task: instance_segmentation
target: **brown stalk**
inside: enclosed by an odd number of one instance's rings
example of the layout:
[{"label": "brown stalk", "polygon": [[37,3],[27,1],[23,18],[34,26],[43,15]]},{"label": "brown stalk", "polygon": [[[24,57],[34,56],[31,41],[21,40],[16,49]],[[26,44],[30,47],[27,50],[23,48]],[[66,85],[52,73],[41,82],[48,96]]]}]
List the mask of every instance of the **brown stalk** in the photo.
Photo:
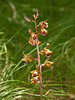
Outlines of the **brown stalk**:
[{"label": "brown stalk", "polygon": [[[41,70],[40,59],[39,49],[38,44],[38,36],[36,40],[37,49],[38,61],[38,65],[40,66],[39,69],[39,73],[41,74]],[[42,90],[42,77],[40,74],[40,96],[41,100],[43,99],[42,96],[43,95]],[[35,19],[35,26],[36,32],[37,34],[37,29],[36,18]]]}]

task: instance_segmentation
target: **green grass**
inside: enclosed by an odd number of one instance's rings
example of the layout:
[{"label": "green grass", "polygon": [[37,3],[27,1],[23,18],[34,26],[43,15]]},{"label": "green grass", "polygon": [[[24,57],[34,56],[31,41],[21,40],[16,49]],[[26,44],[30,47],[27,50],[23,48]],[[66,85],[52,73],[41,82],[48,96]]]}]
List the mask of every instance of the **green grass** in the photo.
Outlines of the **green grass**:
[{"label": "green grass", "polygon": [[[36,9],[39,9],[40,14],[37,20],[37,24],[38,23],[43,20],[47,19],[49,24],[48,33],[45,37],[41,35],[40,35],[39,39],[42,43],[39,46],[40,50],[42,50],[44,46],[45,47],[47,42],[51,43],[50,44],[50,48],[53,52],[51,56],[50,60],[54,61],[53,69],[46,68],[42,68],[43,74],[43,96],[44,100],[62,100],[75,99],[75,32],[75,1],[73,0],[59,0],[61,1],[55,0],[29,0],[25,1],[21,0],[16,1],[14,0],[0,0],[0,100],[16,100],[20,98],[24,99],[25,100],[40,100],[40,97],[39,84],[32,85],[30,82],[31,77],[30,70],[31,70],[35,69],[35,65],[38,61],[34,61],[25,65],[23,64],[25,63],[20,60],[24,57],[23,56],[22,52],[24,51],[32,56],[36,56],[36,46],[31,46],[28,42],[30,36],[28,32],[29,28],[35,31],[35,30],[33,26],[35,25],[32,23],[27,22],[24,18],[24,16],[27,16],[31,18],[34,13],[36,13]],[[46,58],[45,56],[41,57],[41,63],[43,63]],[[15,6],[15,10],[13,10],[11,4]],[[16,15],[13,15],[15,11]]]}]

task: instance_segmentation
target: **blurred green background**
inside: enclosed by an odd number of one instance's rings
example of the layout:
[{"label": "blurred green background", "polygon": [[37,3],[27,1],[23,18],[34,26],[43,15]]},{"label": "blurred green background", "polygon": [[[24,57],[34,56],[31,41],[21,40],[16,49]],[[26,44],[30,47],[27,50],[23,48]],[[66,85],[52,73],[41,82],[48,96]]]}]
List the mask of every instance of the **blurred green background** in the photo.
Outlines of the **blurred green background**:
[{"label": "blurred green background", "polygon": [[[43,74],[43,96],[44,100],[75,100],[75,32],[75,0],[0,0],[0,100],[40,100],[40,97],[39,84],[31,85],[30,82],[31,77],[30,70],[36,69],[35,68],[35,64],[36,66],[37,61],[34,61],[25,65],[23,64],[25,63],[20,60],[24,57],[22,53],[24,50],[26,54],[27,53],[31,54],[31,56],[37,57],[36,50],[36,46],[32,46],[28,43],[30,35],[28,32],[28,29],[33,29],[31,30],[35,31],[34,27],[34,23],[27,22],[24,18],[24,16],[29,16],[27,17],[33,18],[32,14],[36,13],[37,9],[39,9],[40,14],[37,20],[37,24],[41,21],[48,19],[47,20],[49,25],[48,30],[48,34],[45,36],[40,35],[39,39],[42,43],[39,46],[40,50],[42,50],[44,46],[45,47],[47,42],[51,43],[50,44],[50,48],[53,52],[50,59],[52,61],[54,61],[53,69],[46,68],[42,68]],[[43,63],[46,58],[45,56],[41,57],[41,63]]]}]

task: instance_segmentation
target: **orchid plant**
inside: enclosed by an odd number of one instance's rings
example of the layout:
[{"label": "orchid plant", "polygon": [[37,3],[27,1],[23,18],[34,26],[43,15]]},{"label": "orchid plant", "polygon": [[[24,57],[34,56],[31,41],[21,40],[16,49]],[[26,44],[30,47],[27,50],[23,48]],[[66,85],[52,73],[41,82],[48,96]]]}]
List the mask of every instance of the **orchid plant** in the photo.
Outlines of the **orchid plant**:
[{"label": "orchid plant", "polygon": [[[24,53],[23,51],[24,58],[21,60],[25,62],[26,65],[28,61],[29,62],[32,62],[33,60],[37,60],[38,64],[35,65],[35,67],[36,69],[32,71],[29,72],[32,74],[31,84],[35,84],[36,83],[40,84],[40,94],[41,100],[43,99],[42,96],[43,95],[42,90],[42,73],[41,68],[44,67],[48,67],[52,68],[52,66],[51,65],[55,62],[49,61],[50,56],[50,52],[51,53],[53,52],[48,49],[50,45],[51,44],[47,43],[46,47],[43,48],[43,50],[39,51],[39,46],[38,45],[42,42],[39,41],[39,37],[42,32],[43,37],[44,36],[49,32],[44,28],[48,28],[48,25],[47,20],[43,21],[41,21],[37,26],[36,21],[37,17],[38,19],[39,14],[39,10],[37,10],[37,13],[33,15],[34,19],[33,21],[31,18],[30,18],[26,16],[25,15],[25,19],[29,22],[34,22],[35,24],[35,32],[33,32],[30,28],[29,31],[30,36],[31,35],[29,39],[29,43],[33,46],[34,45],[36,45],[37,49],[37,58],[32,57],[28,54],[24,54]],[[45,54],[47,58],[43,64],[40,63],[40,55],[44,55]],[[38,31],[37,28],[37,27],[40,27]]]}]

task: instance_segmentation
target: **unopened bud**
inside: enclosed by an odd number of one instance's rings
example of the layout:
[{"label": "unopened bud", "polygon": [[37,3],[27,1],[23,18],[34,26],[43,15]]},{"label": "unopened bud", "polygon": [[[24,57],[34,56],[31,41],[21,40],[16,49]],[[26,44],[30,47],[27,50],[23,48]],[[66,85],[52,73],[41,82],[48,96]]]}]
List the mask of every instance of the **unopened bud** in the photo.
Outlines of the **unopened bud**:
[{"label": "unopened bud", "polygon": [[25,16],[25,19],[29,22],[33,21],[31,20],[33,19],[28,18],[30,17]]},{"label": "unopened bud", "polygon": [[50,45],[51,44],[47,43],[46,47],[47,49]]},{"label": "unopened bud", "polygon": [[36,19],[39,15],[39,10],[37,10]]}]

